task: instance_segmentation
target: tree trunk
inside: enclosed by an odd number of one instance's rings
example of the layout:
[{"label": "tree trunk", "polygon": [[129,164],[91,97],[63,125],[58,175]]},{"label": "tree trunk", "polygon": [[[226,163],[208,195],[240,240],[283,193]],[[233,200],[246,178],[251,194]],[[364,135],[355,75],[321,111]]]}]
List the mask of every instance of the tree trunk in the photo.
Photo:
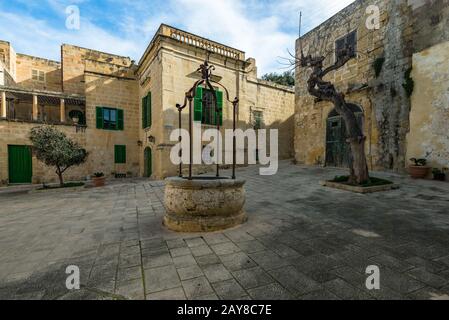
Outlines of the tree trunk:
[{"label": "tree trunk", "polygon": [[365,137],[359,141],[354,141],[350,142],[351,152],[350,172],[350,176],[349,183],[353,184],[357,184],[359,185],[368,181],[369,181],[369,173],[366,159],[365,150]]},{"label": "tree trunk", "polygon": [[336,110],[344,119],[348,136],[347,142],[350,144],[351,151],[350,168],[350,174],[349,183],[354,184],[361,184],[369,181],[369,173],[365,151],[365,142],[366,138],[363,133],[362,129],[359,125],[356,117],[353,111],[347,105],[343,94],[338,94],[333,101]]},{"label": "tree trunk", "polygon": [[64,186],[63,175],[63,174],[59,167],[58,167],[56,172],[58,176],[60,184],[60,187],[63,187]]},{"label": "tree trunk", "polygon": [[332,102],[338,114],[344,119],[347,133],[348,134],[347,141],[350,145],[351,151],[349,183],[359,185],[369,181],[369,172],[366,159],[365,150],[365,142],[366,138],[363,133],[362,128],[360,128],[355,114],[347,105],[344,94],[337,91],[335,87],[331,82],[322,80],[327,74],[344,66],[352,57],[349,54],[341,58],[329,67],[323,70],[323,62],[326,60],[324,56],[312,58],[309,54],[306,58],[302,52],[300,62],[302,67],[308,66],[313,68],[312,72],[307,82],[307,87],[309,94],[323,101],[327,101]]}]

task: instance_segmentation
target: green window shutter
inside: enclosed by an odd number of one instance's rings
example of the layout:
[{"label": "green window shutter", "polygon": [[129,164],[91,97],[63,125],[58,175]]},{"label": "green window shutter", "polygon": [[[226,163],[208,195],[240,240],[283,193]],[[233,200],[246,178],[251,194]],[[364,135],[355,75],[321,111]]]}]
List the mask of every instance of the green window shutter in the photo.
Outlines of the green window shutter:
[{"label": "green window shutter", "polygon": [[118,164],[125,164],[126,162],[126,146],[124,145],[115,145],[114,152],[115,163]]},{"label": "green window shutter", "polygon": [[101,107],[96,107],[96,128],[99,129],[103,129],[103,108]]},{"label": "green window shutter", "polygon": [[142,98],[142,127],[143,129],[147,128],[146,116],[147,114],[147,96],[146,96]]},{"label": "green window shutter", "polygon": [[124,111],[120,109],[117,109],[117,130],[124,130]]},{"label": "green window shutter", "polygon": [[151,127],[152,125],[152,96],[150,91],[147,96],[147,100],[146,117],[147,127]]},{"label": "green window shutter", "polygon": [[203,100],[202,102],[203,92],[203,88],[199,87],[197,87],[196,94],[194,100],[194,121],[198,121],[201,122],[202,120],[202,112],[203,106],[202,107]]},{"label": "green window shutter", "polygon": [[216,92],[217,102],[217,106],[219,110],[219,123],[221,127],[223,124],[223,92],[217,90]]}]

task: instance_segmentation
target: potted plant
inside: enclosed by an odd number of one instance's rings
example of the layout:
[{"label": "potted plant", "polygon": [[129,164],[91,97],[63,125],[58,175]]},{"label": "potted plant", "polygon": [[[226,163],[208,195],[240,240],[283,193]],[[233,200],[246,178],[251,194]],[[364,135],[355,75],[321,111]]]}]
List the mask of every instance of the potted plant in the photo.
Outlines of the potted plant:
[{"label": "potted plant", "polygon": [[445,181],[446,175],[444,171],[437,168],[433,168],[432,172],[433,176],[433,179],[437,181]]},{"label": "potted plant", "polygon": [[427,165],[427,160],[425,159],[421,159],[413,158],[409,160],[413,163],[413,164],[409,166],[409,172],[412,178],[419,179],[425,179],[428,174],[430,169]]},{"label": "potted plant", "polygon": [[105,178],[104,173],[100,172],[96,172],[98,173],[94,173],[93,177],[92,175],[92,180],[95,187],[101,187],[105,185]]}]

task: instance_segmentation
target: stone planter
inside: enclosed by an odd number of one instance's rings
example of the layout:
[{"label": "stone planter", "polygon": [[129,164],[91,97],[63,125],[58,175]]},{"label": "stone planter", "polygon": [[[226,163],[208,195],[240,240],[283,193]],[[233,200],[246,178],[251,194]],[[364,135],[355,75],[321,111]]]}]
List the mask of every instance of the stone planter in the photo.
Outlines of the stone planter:
[{"label": "stone planter", "polygon": [[243,209],[245,202],[244,180],[234,180],[225,178],[203,177],[197,177],[192,180],[176,177],[166,179],[165,196],[165,204],[167,212],[164,218],[164,225],[171,230],[179,232],[209,232],[221,230],[233,227],[243,223],[247,221],[247,215]]},{"label": "stone planter", "polygon": [[425,179],[428,175],[430,171],[430,167],[424,166],[409,166],[409,172],[411,177],[415,179]]},{"label": "stone planter", "polygon": [[343,190],[357,193],[364,194],[379,192],[387,191],[392,190],[399,189],[399,186],[395,184],[388,184],[376,186],[368,187],[354,186],[342,183],[340,183],[329,181],[320,181],[320,185],[331,188]]}]

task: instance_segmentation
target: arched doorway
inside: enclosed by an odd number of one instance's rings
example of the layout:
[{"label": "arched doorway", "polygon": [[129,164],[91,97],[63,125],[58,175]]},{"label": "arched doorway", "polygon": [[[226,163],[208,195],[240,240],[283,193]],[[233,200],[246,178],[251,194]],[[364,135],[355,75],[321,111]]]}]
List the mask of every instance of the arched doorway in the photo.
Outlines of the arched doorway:
[{"label": "arched doorway", "polygon": [[[329,114],[327,121],[326,138],[326,166],[339,167],[349,167],[350,155],[350,145],[346,142],[347,138],[346,127],[343,117],[339,115],[337,111],[334,108]],[[358,106],[354,104],[348,104],[352,111],[355,112],[359,125],[363,132],[363,110]]]},{"label": "arched doorway", "polygon": [[144,177],[151,177],[152,173],[152,151],[150,147],[146,147],[144,151]]}]

